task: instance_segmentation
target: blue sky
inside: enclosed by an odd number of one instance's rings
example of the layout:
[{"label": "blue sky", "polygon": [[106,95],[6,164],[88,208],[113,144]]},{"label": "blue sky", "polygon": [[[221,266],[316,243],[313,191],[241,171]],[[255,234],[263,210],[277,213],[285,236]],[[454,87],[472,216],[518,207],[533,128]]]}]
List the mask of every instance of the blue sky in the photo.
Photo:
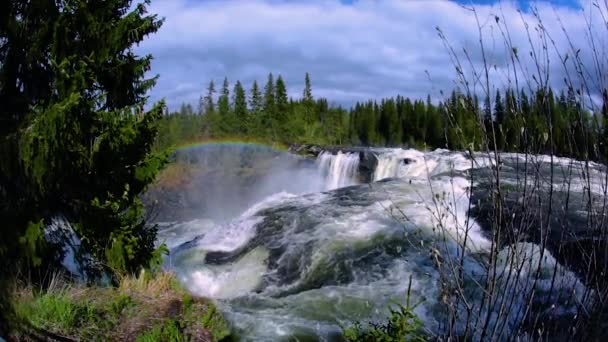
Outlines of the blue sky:
[{"label": "blue sky", "polygon": [[[234,0],[228,1],[154,0],[149,10],[167,19],[158,33],[150,37],[138,47],[137,52],[154,54],[153,72],[161,76],[151,95],[151,100],[165,99],[172,110],[184,103],[196,104],[211,79],[219,86],[226,75],[232,86],[238,79],[249,89],[254,79],[264,83],[269,72],[282,75],[287,83],[290,96],[299,97],[302,91],[305,72],[312,74],[313,95],[326,97],[336,104],[349,105],[357,101],[399,94],[412,97],[425,98],[428,93],[437,99],[460,84],[452,61],[435,28],[440,28],[463,59],[463,49],[469,53],[470,61],[466,66],[468,76],[482,65],[476,21],[472,13],[456,2],[437,0],[308,0]],[[487,61],[493,66],[490,71],[493,88],[508,86],[512,70],[499,28],[494,19],[497,14],[506,23],[514,45],[522,51],[522,72],[533,65],[525,59],[530,48],[522,20],[532,24],[536,22],[529,11],[519,15],[517,9],[528,4],[525,0],[500,2],[485,0],[462,2],[474,6],[483,29]],[[575,45],[584,43],[585,25],[583,10],[591,7],[588,1],[559,0],[551,2],[533,2],[540,12],[545,27],[551,32],[555,42],[550,54],[563,53],[571,49],[561,31],[561,24],[571,33]],[[558,87],[563,83],[564,71],[552,62],[550,82]],[[533,44],[538,47],[538,38],[533,36]]]}]

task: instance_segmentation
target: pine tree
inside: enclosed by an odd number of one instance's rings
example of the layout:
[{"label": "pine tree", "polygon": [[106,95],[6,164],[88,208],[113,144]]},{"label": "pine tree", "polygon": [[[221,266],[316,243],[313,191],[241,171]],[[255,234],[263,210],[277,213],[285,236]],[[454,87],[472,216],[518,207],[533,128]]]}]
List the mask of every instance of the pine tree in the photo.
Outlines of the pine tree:
[{"label": "pine tree", "polygon": [[305,87],[303,93],[303,98],[302,100],[305,108],[304,117],[305,122],[309,124],[314,121],[313,109],[314,111],[314,99],[312,93],[312,88],[310,76],[308,72],[305,75]]},{"label": "pine tree", "polygon": [[493,141],[494,137],[493,122],[491,103],[490,96],[486,95],[484,101],[483,116],[483,121],[486,134],[488,141],[488,145],[490,148],[494,148],[494,144]]},{"label": "pine tree", "polygon": [[276,137],[276,133],[272,125],[272,121],[275,115],[276,110],[275,97],[275,86],[273,74],[269,73],[268,77],[267,82],[264,88],[263,111],[260,116],[260,121],[261,127],[266,130],[266,134]]},{"label": "pine tree", "polygon": [[395,100],[391,98],[385,102],[385,109],[388,120],[388,133],[389,133],[387,141],[388,145],[393,146],[397,146],[401,144],[402,138],[402,131],[396,107]]},{"label": "pine tree", "polygon": [[230,111],[230,99],[229,82],[227,78],[228,77],[226,77],[223,82],[223,83],[220,96],[218,100],[218,110],[220,114],[223,118],[227,117]]},{"label": "pine tree", "polygon": [[212,80],[211,80],[208,86],[206,95],[204,98],[204,113],[208,115],[214,112],[215,110],[214,98],[216,90],[215,89],[214,81]]},{"label": "pine tree", "polygon": [[256,80],[254,80],[250,94],[250,98],[249,102],[250,106],[250,110],[248,112],[248,118],[247,122],[249,123],[248,132],[249,135],[261,137],[265,135],[262,128],[261,117],[262,117],[261,113],[263,109],[263,98],[260,89]]},{"label": "pine tree", "polygon": [[311,82],[309,73],[307,72],[306,71],[305,78],[305,88],[303,94],[303,101],[308,102],[309,102],[313,101],[312,90]]},{"label": "pine tree", "polygon": [[278,118],[279,116],[282,123],[286,117],[289,105],[289,101],[287,92],[286,85],[281,75],[279,75],[276,82],[275,89],[275,93],[276,109],[278,113]]},{"label": "pine tree", "polygon": [[256,113],[260,112],[263,108],[263,100],[262,95],[257,82],[258,81],[254,80],[250,94],[250,108],[252,112]]},{"label": "pine tree", "polygon": [[[0,79],[3,83],[0,87],[0,149],[3,161],[0,167],[0,203],[0,215],[2,240],[15,245],[6,249],[0,245],[0,254],[7,251],[14,257],[25,254],[34,267],[51,258],[40,258],[39,247],[43,240],[43,228],[55,215],[61,215],[71,223],[82,242],[81,249],[115,272],[135,272],[148,265],[155,254],[155,228],[145,224],[143,205],[139,197],[166,161],[166,153],[152,154],[151,149],[157,133],[157,124],[163,113],[163,102],[154,106],[147,112],[143,110],[147,91],[154,85],[156,78],[146,79],[145,74],[150,68],[151,56],[139,56],[133,52],[133,46],[159,29],[162,23],[155,15],[147,16],[144,3],[132,8],[128,2],[108,0],[103,2],[80,2],[74,7],[58,1],[11,3],[3,8],[2,16],[11,20],[0,20]],[[13,243],[21,237],[31,240],[22,245]],[[6,272],[14,266],[0,265],[1,272]]]},{"label": "pine tree", "polygon": [[276,105],[274,114],[272,117],[272,125],[275,136],[275,139],[279,139],[285,141],[290,137],[291,133],[289,129],[286,125],[288,117],[289,103],[286,86],[284,81],[281,75],[279,75],[276,82],[275,87],[275,97]]},{"label": "pine tree", "polygon": [[504,134],[504,149],[513,151],[518,149],[519,144],[520,120],[521,116],[519,112],[517,98],[516,100],[515,90],[511,89],[507,89],[506,93],[505,104],[505,112],[506,116],[504,120],[503,128]]},{"label": "pine tree", "polygon": [[504,122],[505,112],[504,105],[500,92],[500,90],[497,90],[496,93],[494,107],[494,112],[495,120],[498,125],[500,125]]},{"label": "pine tree", "polygon": [[207,88],[207,92],[203,100],[203,110],[204,116],[202,122],[202,132],[204,136],[210,136],[219,135],[220,118],[218,111],[217,112],[215,102],[214,100],[216,91],[214,82],[215,81],[211,80]]},{"label": "pine tree", "polygon": [[440,115],[436,107],[432,104],[430,95],[428,95],[426,105],[426,135],[425,133],[426,138],[425,142],[429,146],[434,148],[443,147],[443,127]]},{"label": "pine tree", "polygon": [[197,114],[199,115],[203,115],[205,111],[204,110],[204,97],[202,96],[200,96],[198,102],[198,109]]},{"label": "pine tree", "polygon": [[220,95],[218,99],[218,121],[217,132],[221,135],[227,135],[232,134],[234,128],[233,121],[231,117],[230,99],[229,82],[226,76],[225,77],[220,91]]},{"label": "pine tree", "polygon": [[500,151],[504,149],[503,127],[505,116],[505,109],[503,101],[501,95],[500,90],[497,89],[495,98],[494,109],[494,114],[496,125],[495,127],[496,145]]},{"label": "pine tree", "polygon": [[247,134],[248,130],[251,125],[249,121],[246,94],[244,89],[240,81],[237,81],[234,88],[233,93],[234,98],[233,99],[234,116],[236,121],[235,124],[237,128],[237,134]]},{"label": "pine tree", "polygon": [[275,110],[275,85],[273,75],[271,72],[268,76],[268,79],[264,89],[264,96],[263,109],[266,114],[273,117]]}]

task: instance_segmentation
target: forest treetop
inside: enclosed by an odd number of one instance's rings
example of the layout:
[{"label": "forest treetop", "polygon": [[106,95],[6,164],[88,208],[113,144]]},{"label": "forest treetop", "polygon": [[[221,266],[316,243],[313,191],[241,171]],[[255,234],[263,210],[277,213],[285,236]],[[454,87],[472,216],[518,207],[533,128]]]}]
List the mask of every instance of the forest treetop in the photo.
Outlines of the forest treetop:
[{"label": "forest treetop", "polygon": [[[314,98],[311,76],[305,72],[305,88],[296,98],[290,97],[283,77],[270,73],[263,86],[255,80],[247,91],[239,80],[232,86],[226,77],[218,91],[213,80],[209,83],[197,106],[182,104],[178,112],[165,113],[157,146],[165,147],[200,138],[235,136],[259,138],[286,143],[308,143],[333,145],[396,146],[480,150],[494,147],[494,139],[482,139],[495,127],[496,148],[501,151],[548,153],[551,145],[557,155],[598,159],[603,151],[608,98],[605,91],[601,112],[593,113],[580,104],[574,91],[570,89],[556,93],[550,88],[538,89],[534,92],[509,88],[496,90],[494,94],[481,99],[475,94],[467,94],[455,88],[447,98],[433,102],[429,94],[426,99],[412,99],[401,96],[355,103],[350,109],[329,105],[330,99]],[[554,144],[548,142],[549,122],[552,123]]]}]

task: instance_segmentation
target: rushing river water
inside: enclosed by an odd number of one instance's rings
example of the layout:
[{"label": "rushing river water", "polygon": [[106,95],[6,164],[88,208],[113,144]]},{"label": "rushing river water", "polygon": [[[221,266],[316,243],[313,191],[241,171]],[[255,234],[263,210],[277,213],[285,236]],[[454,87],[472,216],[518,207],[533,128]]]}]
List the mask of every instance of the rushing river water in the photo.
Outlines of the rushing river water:
[{"label": "rushing river water", "polygon": [[[441,282],[437,259],[432,257],[434,247],[446,259],[464,254],[463,262],[467,281],[473,284],[483,282],[483,273],[478,260],[487,256],[491,248],[491,242],[478,223],[468,215],[472,187],[468,175],[472,169],[488,168],[493,164],[482,157],[472,161],[462,153],[440,150],[429,152],[398,149],[376,149],[377,164],[371,177],[372,183],[361,184],[359,152],[321,152],[315,161],[300,161],[298,157],[277,155],[272,170],[250,182],[240,197],[248,199],[229,217],[217,218],[201,209],[199,218],[160,223],[159,242],[166,242],[172,251],[166,265],[176,272],[185,286],[195,294],[215,299],[241,340],[268,341],[301,339],[320,340],[340,340],[341,327],[357,321],[381,320],[386,317],[389,303],[404,302],[411,279],[411,301],[420,304],[415,311],[424,322],[426,331],[439,334],[445,329],[446,311],[442,303]],[[565,296],[575,298],[585,292],[585,287],[575,274],[559,264],[548,251],[541,254],[537,245],[527,242],[505,248],[498,256],[499,270],[511,267],[506,256],[511,247],[531,257],[543,255],[541,271],[536,273],[537,283],[533,289],[526,285],[510,288],[516,293],[515,304],[523,310],[525,293],[533,290],[538,292],[536,298],[543,299],[546,291],[579,289]],[[575,314],[575,308],[569,299],[556,303],[560,313]],[[519,314],[507,316],[506,331],[519,324]],[[215,191],[213,201],[229,207],[231,201],[223,201],[221,192]],[[507,168],[518,161],[519,155],[505,155]],[[468,293],[473,303],[482,296],[472,288]],[[239,197],[239,191],[233,187],[231,198]],[[456,322],[457,329],[462,329],[466,322]],[[286,170],[279,171],[283,162]]]}]

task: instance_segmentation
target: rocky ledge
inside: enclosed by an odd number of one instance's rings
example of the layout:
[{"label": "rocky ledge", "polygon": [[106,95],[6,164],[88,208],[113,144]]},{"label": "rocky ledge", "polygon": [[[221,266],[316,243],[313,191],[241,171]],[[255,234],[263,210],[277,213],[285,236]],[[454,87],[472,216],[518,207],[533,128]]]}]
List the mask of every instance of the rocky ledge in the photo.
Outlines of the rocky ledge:
[{"label": "rocky ledge", "polygon": [[359,153],[359,174],[361,182],[371,182],[373,179],[373,174],[376,169],[378,162],[378,158],[375,152],[368,147],[347,146],[324,146],[309,144],[292,144],[289,148],[289,152],[296,154],[315,158],[319,155],[324,152],[335,154],[339,152],[346,153]]}]

